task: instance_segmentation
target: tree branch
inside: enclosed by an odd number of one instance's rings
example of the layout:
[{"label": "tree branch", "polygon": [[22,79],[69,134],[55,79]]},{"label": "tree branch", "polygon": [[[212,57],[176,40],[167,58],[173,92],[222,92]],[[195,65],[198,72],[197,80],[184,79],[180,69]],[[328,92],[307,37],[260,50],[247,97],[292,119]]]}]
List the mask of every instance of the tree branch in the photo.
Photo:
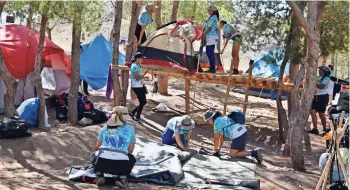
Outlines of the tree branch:
[{"label": "tree branch", "polygon": [[303,15],[303,14],[301,10],[298,5],[297,5],[295,1],[287,1],[287,3],[291,8],[294,14],[298,20],[300,24],[303,28],[307,36],[312,37],[310,38],[314,37],[311,35],[310,28],[309,24]]}]

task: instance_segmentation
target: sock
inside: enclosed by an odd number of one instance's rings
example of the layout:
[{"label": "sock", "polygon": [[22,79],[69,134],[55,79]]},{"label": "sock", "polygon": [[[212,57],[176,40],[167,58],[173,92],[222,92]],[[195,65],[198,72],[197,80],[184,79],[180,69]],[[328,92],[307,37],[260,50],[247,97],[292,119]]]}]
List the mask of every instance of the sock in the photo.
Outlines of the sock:
[{"label": "sock", "polygon": [[248,152],[248,156],[252,156],[252,151],[250,149]]}]

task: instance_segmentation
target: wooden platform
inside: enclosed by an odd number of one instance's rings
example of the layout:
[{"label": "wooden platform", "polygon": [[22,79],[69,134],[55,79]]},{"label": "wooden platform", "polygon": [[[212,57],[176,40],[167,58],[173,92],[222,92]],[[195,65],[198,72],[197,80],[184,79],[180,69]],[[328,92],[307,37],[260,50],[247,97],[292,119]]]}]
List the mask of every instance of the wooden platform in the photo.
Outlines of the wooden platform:
[{"label": "wooden platform", "polygon": [[[224,73],[219,74],[205,73],[196,73],[194,74],[184,73],[168,72],[156,70],[152,70],[150,69],[148,73],[153,74],[167,76],[177,78],[181,78],[189,80],[198,81],[207,83],[218,84],[222,84],[227,85],[228,83],[229,75]],[[251,88],[267,89],[274,90],[278,90],[278,78],[268,78],[251,76],[250,87]],[[240,75],[232,75],[231,80],[231,86],[235,86],[246,87],[248,83],[248,74],[244,74]],[[291,92],[293,84],[289,83],[284,83],[282,87],[284,92]],[[118,66],[118,68],[125,71],[129,71],[130,68],[126,66]],[[145,71],[145,69],[142,70]]]}]

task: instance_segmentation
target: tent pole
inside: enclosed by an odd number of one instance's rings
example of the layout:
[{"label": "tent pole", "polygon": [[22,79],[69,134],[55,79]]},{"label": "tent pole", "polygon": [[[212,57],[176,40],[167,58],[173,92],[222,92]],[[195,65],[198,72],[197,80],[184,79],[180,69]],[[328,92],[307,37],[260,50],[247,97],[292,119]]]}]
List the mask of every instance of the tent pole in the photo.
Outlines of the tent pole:
[{"label": "tent pole", "polygon": [[252,69],[254,61],[252,60],[250,60],[249,65],[249,71],[248,80],[245,90],[245,99],[243,107],[243,114],[247,114],[246,113],[248,102],[249,89],[252,77]]},{"label": "tent pole", "polygon": [[227,106],[227,105],[229,94],[231,87],[231,81],[233,69],[233,59],[231,59],[231,63],[229,72],[229,76],[228,81],[227,88],[226,92],[224,105],[223,112],[224,116],[226,114]]},{"label": "tent pole", "polygon": [[188,114],[190,113],[190,79],[185,79],[185,113]]}]

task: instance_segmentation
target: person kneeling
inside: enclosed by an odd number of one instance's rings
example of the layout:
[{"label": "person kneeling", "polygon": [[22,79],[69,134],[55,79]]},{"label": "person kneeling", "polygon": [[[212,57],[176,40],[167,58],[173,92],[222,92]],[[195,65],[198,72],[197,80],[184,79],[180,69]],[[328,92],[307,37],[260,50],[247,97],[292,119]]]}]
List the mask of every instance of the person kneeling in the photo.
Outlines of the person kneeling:
[{"label": "person kneeling", "polygon": [[165,130],[163,134],[162,135],[162,143],[165,144],[170,145],[174,145],[184,151],[188,149],[189,142],[191,137],[192,131],[195,126],[195,122],[187,115],[183,115],[185,116],[180,116],[174,117],[167,122],[167,125]]},{"label": "person kneeling", "polygon": [[[99,186],[104,185],[106,181],[104,177],[104,173],[121,176],[126,176],[130,175],[131,171],[135,164],[136,160],[132,153],[134,149],[136,139],[134,129],[131,125],[127,124],[126,121],[129,117],[127,108],[122,106],[118,106],[114,108],[111,118],[107,121],[106,126],[103,127],[98,136],[98,139],[94,151],[96,151],[93,156],[93,164],[96,176],[96,184]],[[114,183],[120,187],[125,187],[125,180],[118,181],[118,180]]]},{"label": "person kneeling", "polygon": [[231,158],[239,158],[248,156],[252,156],[257,160],[259,164],[262,162],[262,157],[258,149],[247,151],[245,149],[248,133],[247,135],[247,130],[245,126],[241,124],[237,123],[232,119],[227,116],[221,114],[219,111],[209,110],[204,113],[204,120],[212,125],[214,130],[214,155],[218,155],[223,145],[225,137],[232,140],[229,154]]}]

